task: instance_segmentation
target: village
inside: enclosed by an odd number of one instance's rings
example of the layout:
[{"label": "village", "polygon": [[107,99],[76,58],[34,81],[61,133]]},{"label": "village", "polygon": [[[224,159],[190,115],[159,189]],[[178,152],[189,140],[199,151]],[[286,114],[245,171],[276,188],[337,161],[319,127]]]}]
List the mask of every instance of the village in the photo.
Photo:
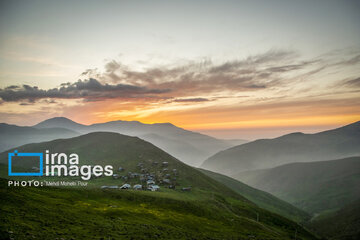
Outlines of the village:
[{"label": "village", "polygon": [[[117,170],[117,173],[114,173],[112,177],[113,179],[117,179],[125,183],[121,185],[105,185],[101,186],[101,189],[114,189],[127,190],[131,189],[135,190],[152,191],[160,191],[161,187],[175,190],[178,184],[177,179],[179,176],[178,170],[174,168],[170,170],[168,162],[154,162],[150,161],[151,166],[147,167],[143,162],[138,163],[136,168],[140,172],[132,172],[124,173],[126,172],[124,168],[120,166]],[[186,192],[187,191],[191,191],[191,187],[182,187],[181,190]]]}]

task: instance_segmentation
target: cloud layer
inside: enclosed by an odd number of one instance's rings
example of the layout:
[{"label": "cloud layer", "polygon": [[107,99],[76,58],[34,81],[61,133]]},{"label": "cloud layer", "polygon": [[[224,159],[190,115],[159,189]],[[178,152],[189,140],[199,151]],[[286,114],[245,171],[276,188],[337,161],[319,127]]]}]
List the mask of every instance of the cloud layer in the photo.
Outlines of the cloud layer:
[{"label": "cloud layer", "polygon": [[28,85],[16,86],[10,86],[0,90],[0,97],[3,101],[10,102],[26,100],[33,102],[39,99],[47,98],[70,99],[84,99],[90,101],[102,100],[112,98],[131,98],[144,97],[154,95],[159,95],[170,91],[166,89],[150,89],[145,87],[123,84],[117,84],[113,85],[109,84],[103,84],[95,79],[91,78],[87,80],[80,80],[74,83],[63,83],[60,87],[47,90],[40,89],[35,86],[33,87]]},{"label": "cloud layer", "polygon": [[[249,91],[263,89],[278,84],[278,75],[282,72],[288,72],[302,68],[309,64],[308,62],[302,62],[295,65],[288,65],[289,62],[293,62],[297,54],[291,51],[278,51],[272,50],[260,55],[252,56],[240,61],[236,60],[214,65],[210,60],[197,63],[189,63],[185,65],[174,67],[168,67],[164,66],[152,68],[142,72],[132,70],[118,62],[112,61],[106,64],[105,68],[106,70],[102,77],[105,81],[120,82],[136,85],[141,85],[156,88],[167,89],[171,89],[174,94],[187,95],[186,92],[198,94],[207,94],[212,92],[227,91],[235,92],[236,91]],[[99,76],[99,74],[94,75]]]},{"label": "cloud layer", "polygon": [[[63,83],[59,87],[50,89],[42,89],[35,86],[25,85],[19,86],[13,85],[0,89],[0,97],[3,102],[20,102],[24,107],[29,103],[34,103],[39,100],[53,101],[57,99],[79,99],[85,102],[94,101],[103,101],[111,99],[125,100],[134,102],[146,99],[150,102],[157,102],[181,104],[199,104],[213,101],[222,98],[227,98],[242,93],[259,93],[257,98],[278,99],[283,98],[291,92],[294,96],[297,91],[301,93],[322,89],[313,87],[315,80],[319,84],[319,80],[314,77],[329,70],[339,72],[346,68],[353,68],[360,63],[360,55],[357,53],[344,57],[339,61],[334,53],[308,60],[301,60],[297,51],[271,50],[264,53],[248,57],[242,60],[236,60],[220,63],[214,63],[209,60],[198,62],[188,62],[188,64],[152,67],[142,71],[136,70],[117,61],[113,60],[106,63],[104,72],[100,72],[96,69],[87,69],[81,74],[82,80],[72,83]],[[336,80],[331,89],[327,88],[326,83],[327,79],[321,84],[325,92],[316,94],[327,94],[337,88],[359,88],[359,78],[353,72],[353,76]]]}]

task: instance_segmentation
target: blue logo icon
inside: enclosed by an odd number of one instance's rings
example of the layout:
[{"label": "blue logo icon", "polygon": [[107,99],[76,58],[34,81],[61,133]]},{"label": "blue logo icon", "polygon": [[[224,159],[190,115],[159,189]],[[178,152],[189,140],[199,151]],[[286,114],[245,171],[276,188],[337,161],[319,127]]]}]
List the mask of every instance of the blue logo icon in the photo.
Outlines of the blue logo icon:
[{"label": "blue logo icon", "polygon": [[[8,175],[11,176],[43,176],[43,153],[18,153],[18,151],[16,150],[12,153],[8,153]],[[12,157],[16,157],[14,156],[25,157],[39,157],[39,172],[12,172]]]}]

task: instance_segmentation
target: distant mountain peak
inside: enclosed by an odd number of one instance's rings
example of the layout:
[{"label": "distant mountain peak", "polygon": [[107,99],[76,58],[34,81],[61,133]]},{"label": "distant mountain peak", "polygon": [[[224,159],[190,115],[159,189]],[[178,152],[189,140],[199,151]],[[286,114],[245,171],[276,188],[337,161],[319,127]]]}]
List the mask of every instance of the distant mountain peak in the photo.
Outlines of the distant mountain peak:
[{"label": "distant mountain peak", "polygon": [[43,122],[50,121],[57,121],[68,122],[77,123],[72,120],[68,118],[64,117],[52,117],[54,118],[50,118],[48,119],[43,121]]},{"label": "distant mountain peak", "polygon": [[[136,123],[143,124],[141,122],[137,121],[132,121],[118,120],[112,120],[114,121],[104,122],[105,123]],[[100,124],[104,124],[102,123],[97,123]]]},{"label": "distant mountain peak", "polygon": [[295,132],[288,134],[289,135],[304,135],[304,133],[302,132]]},{"label": "distant mountain peak", "polygon": [[292,133],[286,134],[279,137],[278,138],[278,139],[282,138],[295,137],[301,136],[304,135],[308,135],[302,132],[294,132]]},{"label": "distant mountain peak", "polygon": [[81,127],[85,126],[65,117],[55,117],[43,121],[39,123],[32,127],[39,128],[51,128],[56,127],[67,128],[72,130],[76,130],[75,127]]},{"label": "distant mountain peak", "polygon": [[217,152],[233,146],[233,144],[199,133],[187,130],[176,126],[169,122],[159,123],[144,123],[137,121],[131,121],[117,120],[108,122],[91,124],[92,125],[83,125],[75,122],[70,119],[63,117],[56,117],[43,121],[33,127],[40,129],[47,128],[65,128],[81,134],[86,134],[92,132],[114,132],[130,136],[144,137],[146,139],[175,157],[190,165],[196,166],[200,165],[202,161]]},{"label": "distant mountain peak", "polygon": [[169,126],[174,127],[175,127],[175,125],[169,122],[164,122],[166,123],[154,123],[153,125]]}]

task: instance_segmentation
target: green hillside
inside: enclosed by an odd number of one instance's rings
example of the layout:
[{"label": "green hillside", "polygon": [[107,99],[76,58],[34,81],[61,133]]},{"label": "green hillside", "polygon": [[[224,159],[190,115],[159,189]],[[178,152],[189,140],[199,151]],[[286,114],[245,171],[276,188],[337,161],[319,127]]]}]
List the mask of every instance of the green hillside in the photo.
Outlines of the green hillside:
[{"label": "green hillside", "polygon": [[320,213],[323,211],[336,210],[352,202],[360,197],[360,157],[354,157],[336,160],[305,163],[293,163],[269,169],[245,172],[235,175],[234,178],[261,190],[268,192],[292,204],[297,207],[306,211],[311,214]]},{"label": "green hillside", "polygon": [[[65,154],[78,153],[80,160],[80,165],[94,164],[105,165],[112,165],[114,169],[114,174],[121,176],[128,176],[127,181],[121,178],[115,179],[112,177],[102,177],[93,179],[89,182],[92,187],[98,187],[102,185],[121,185],[125,183],[136,184],[142,184],[139,177],[130,178],[128,174],[135,173],[141,174],[141,170],[145,169],[146,173],[155,175],[156,183],[164,179],[166,174],[170,174],[169,178],[174,185],[178,188],[185,187],[200,188],[219,192],[230,195],[235,193],[209,177],[208,177],[191,167],[185,164],[153,145],[139,138],[122,135],[117,133],[103,132],[96,132],[69,139],[61,139],[48,142],[29,144],[16,148],[20,152],[44,152],[49,149],[53,153],[67,153]],[[7,160],[8,152],[13,152],[15,148],[0,154],[0,163],[7,164]],[[7,168],[3,164],[2,171],[0,169],[0,177],[7,177]],[[25,164],[21,163],[20,167],[33,167],[30,163]],[[163,161],[168,163],[167,167],[162,166]],[[65,179],[71,179],[80,180],[80,178],[74,178],[66,177]],[[120,167],[125,170],[121,172],[117,171]],[[15,167],[20,166],[15,163]],[[23,179],[23,177],[18,178],[17,179]],[[176,173],[173,172],[176,168]],[[141,164],[142,167],[137,166]]]},{"label": "green hillside", "polygon": [[[36,144],[30,144],[18,148],[18,152],[37,152],[49,149],[53,152],[76,152],[80,157],[80,164],[113,164],[116,168],[122,166],[125,170],[118,173],[123,176],[139,171],[138,164],[142,163],[144,168],[151,172],[159,171],[160,166],[154,166],[154,161],[160,162],[164,161],[168,162],[167,169],[177,169],[175,189],[169,189],[167,185],[159,182],[161,187],[159,192],[110,189],[100,189],[100,185],[121,185],[125,182],[132,184],[139,183],[136,177],[127,181],[121,178],[104,177],[94,178],[89,181],[90,187],[86,188],[24,187],[8,187],[5,180],[1,181],[0,205],[2,221],[0,229],[3,237],[12,237],[16,239],[53,239],[57,238],[72,239],[212,239],[292,239],[296,231],[297,239],[316,239],[297,224],[281,216],[260,208],[224,185],[214,180],[197,170],[182,163],[151,144],[135,137],[130,137],[114,133],[92,133],[78,137]],[[74,179],[65,177],[61,178],[37,177],[36,179],[42,181],[46,179]],[[191,191],[182,191],[181,187],[192,186]],[[6,164],[2,164],[2,174],[6,176]],[[1,153],[0,158],[3,162],[6,157],[6,153]],[[17,177],[23,180],[27,178]]]},{"label": "green hillside", "polygon": [[319,234],[331,240],[356,240],[360,239],[360,199],[347,205],[343,208],[335,212],[318,216],[310,225],[311,228]]},{"label": "green hillside", "polygon": [[251,201],[256,204],[260,207],[288,218],[298,222],[305,222],[309,220],[310,216],[309,214],[274,196],[268,193],[251,187],[239,181],[221,174],[212,172],[207,170],[199,169],[203,173],[228,187]]},{"label": "green hillside", "polygon": [[[69,239],[280,239],[292,239],[297,228],[298,239],[315,239],[311,235],[294,223],[279,216],[274,215],[251,204],[216,195],[211,198],[205,198],[189,200],[185,197],[170,197],[166,193],[158,192],[152,192],[108,190],[103,191],[99,190],[46,188],[10,188],[6,186],[6,182],[1,180],[0,208],[1,214],[0,236],[2,239],[10,237],[17,239],[54,239],[58,238]],[[256,222],[256,212],[262,217]]]}]

